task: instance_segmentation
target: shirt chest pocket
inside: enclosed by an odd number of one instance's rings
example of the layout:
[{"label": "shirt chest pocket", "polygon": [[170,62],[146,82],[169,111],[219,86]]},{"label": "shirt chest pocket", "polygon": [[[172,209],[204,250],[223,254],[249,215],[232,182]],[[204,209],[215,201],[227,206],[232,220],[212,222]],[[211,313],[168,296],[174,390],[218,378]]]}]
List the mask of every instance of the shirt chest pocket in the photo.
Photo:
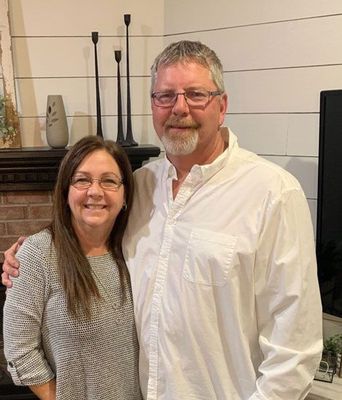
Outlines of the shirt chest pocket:
[{"label": "shirt chest pocket", "polygon": [[201,229],[196,229],[191,232],[187,248],[183,272],[183,278],[189,281],[197,284],[213,286],[224,286],[233,267],[233,260],[236,248],[237,237]]}]

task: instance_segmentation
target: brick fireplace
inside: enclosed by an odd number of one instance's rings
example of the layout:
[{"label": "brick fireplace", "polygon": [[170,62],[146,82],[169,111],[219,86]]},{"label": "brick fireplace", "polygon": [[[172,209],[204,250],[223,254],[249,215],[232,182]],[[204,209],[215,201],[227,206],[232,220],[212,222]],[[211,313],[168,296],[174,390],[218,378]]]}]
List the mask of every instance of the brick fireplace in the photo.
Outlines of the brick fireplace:
[{"label": "brick fireplace", "polygon": [[38,231],[48,223],[51,213],[52,191],[19,191],[17,192],[8,192],[0,193],[0,235],[1,239],[0,244],[0,262],[3,262],[3,251],[13,244],[20,235],[29,235]]},{"label": "brick fireplace", "polygon": [[[66,153],[67,149],[33,148],[26,148],[18,150],[0,150],[0,265],[3,261],[3,252],[22,235],[29,235],[38,231],[49,222],[52,206],[52,193],[60,161]],[[2,311],[0,317],[0,400],[37,399],[28,388],[14,386],[6,370],[6,363],[3,353],[2,324]],[[160,152],[160,148],[150,145],[137,146],[124,148],[131,162],[133,170],[138,168],[151,157],[157,157]],[[5,299],[5,289],[0,283],[0,308],[1,312]]]}]

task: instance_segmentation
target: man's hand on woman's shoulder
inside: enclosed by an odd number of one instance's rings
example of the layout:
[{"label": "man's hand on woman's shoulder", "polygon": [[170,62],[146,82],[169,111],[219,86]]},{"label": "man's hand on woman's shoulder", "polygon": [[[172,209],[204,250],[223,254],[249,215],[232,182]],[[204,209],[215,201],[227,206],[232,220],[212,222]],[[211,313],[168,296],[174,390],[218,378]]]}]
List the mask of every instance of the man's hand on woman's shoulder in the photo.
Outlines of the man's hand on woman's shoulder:
[{"label": "man's hand on woman's shoulder", "polygon": [[10,288],[12,285],[11,277],[17,277],[19,274],[19,261],[15,256],[20,247],[26,238],[22,236],[7,250],[4,253],[4,257],[5,257],[3,265],[3,271],[1,276],[2,280],[2,284],[8,288]]}]

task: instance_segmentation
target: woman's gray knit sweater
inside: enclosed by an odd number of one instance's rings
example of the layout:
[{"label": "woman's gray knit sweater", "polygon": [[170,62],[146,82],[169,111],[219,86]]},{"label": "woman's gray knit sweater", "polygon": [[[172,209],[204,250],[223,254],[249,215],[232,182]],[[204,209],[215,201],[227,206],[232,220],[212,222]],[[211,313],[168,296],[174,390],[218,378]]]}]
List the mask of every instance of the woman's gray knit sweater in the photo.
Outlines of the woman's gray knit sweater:
[{"label": "woman's gray knit sweater", "polygon": [[29,385],[44,384],[55,377],[57,385],[57,400],[134,400],[141,399],[138,376],[138,346],[134,321],[131,291],[127,293],[126,302],[122,304],[120,282],[118,268],[110,254],[88,258],[102,299],[93,302],[91,320],[71,318],[67,311],[65,295],[58,278],[56,254],[51,243],[51,235],[46,230],[28,238],[18,252],[20,263],[20,276],[13,280],[13,288],[8,291],[4,311],[4,332],[5,354],[13,381],[18,385]]}]

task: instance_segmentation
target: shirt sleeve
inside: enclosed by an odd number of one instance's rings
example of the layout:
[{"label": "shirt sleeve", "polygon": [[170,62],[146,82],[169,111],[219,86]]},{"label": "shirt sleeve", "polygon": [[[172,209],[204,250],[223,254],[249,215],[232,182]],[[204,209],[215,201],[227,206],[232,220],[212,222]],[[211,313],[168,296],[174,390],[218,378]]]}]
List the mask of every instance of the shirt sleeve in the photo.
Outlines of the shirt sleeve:
[{"label": "shirt sleeve", "polygon": [[284,192],[280,198],[270,203],[264,223],[257,253],[255,274],[256,307],[259,335],[259,343],[264,358],[259,368],[259,377],[256,383],[256,391],[248,400],[281,400],[285,399],[298,400],[304,399],[310,390],[315,372],[321,358],[322,346],[322,311],[317,276],[316,260],[312,225],[309,209],[304,194],[300,189]]},{"label": "shirt sleeve", "polygon": [[45,383],[54,378],[54,374],[46,360],[42,346],[41,337],[41,330],[44,306],[46,305],[48,290],[48,278],[47,269],[44,268],[45,258],[39,249],[32,244],[27,239],[20,249],[17,255],[20,261],[20,274],[18,278],[13,279],[13,287],[7,291],[6,299],[4,307],[4,350],[7,361],[7,367],[15,384],[28,386]]}]

